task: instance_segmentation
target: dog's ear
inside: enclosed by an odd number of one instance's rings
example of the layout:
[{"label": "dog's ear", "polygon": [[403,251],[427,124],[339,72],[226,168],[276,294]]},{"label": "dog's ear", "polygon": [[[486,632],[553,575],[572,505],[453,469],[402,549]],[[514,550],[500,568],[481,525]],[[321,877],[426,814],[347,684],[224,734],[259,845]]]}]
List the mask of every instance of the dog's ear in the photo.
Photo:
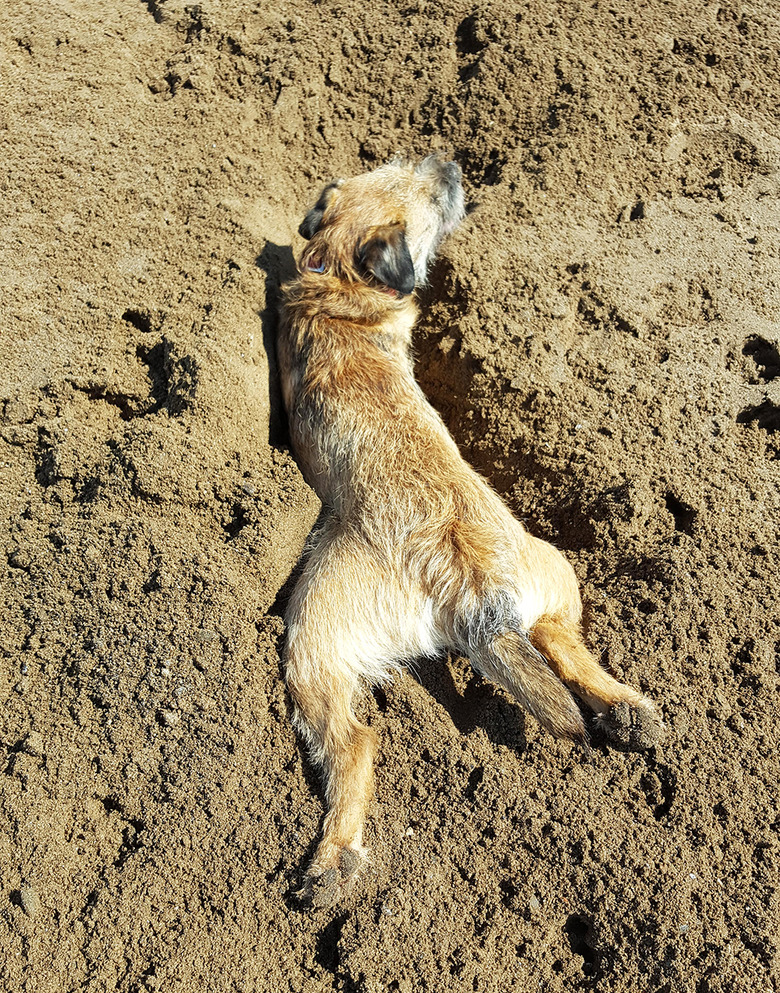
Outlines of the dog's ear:
[{"label": "dog's ear", "polygon": [[316,204],[308,213],[298,228],[298,234],[309,241],[319,229],[325,212],[335,196],[338,189],[341,185],[342,180],[336,180],[324,188]]},{"label": "dog's ear", "polygon": [[319,228],[325,211],[316,207],[310,210],[298,228],[298,234],[307,240],[311,239]]},{"label": "dog's ear", "polygon": [[405,295],[410,294],[415,288],[415,274],[413,261],[407,243],[403,224],[393,224],[376,229],[371,236],[361,247],[358,254],[359,265],[381,283]]}]

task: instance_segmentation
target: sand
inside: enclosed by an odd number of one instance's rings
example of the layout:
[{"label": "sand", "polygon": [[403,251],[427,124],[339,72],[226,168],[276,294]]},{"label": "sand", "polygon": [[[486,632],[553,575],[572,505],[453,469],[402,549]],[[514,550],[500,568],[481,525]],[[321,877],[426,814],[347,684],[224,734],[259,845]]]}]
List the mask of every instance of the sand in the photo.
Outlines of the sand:
[{"label": "sand", "polygon": [[[766,992],[779,989],[778,528],[780,521],[780,15],[774,2],[411,2],[405,4],[150,0],[117,4],[19,2],[0,18],[0,584],[0,990],[18,993],[490,991]],[[400,150],[414,156],[441,149],[462,164],[471,209],[419,295],[418,378],[471,462],[488,477],[531,531],[564,549],[583,583],[590,640],[609,669],[658,701],[668,728],[661,744],[644,755],[558,743],[461,659],[427,662],[360,705],[382,740],[368,837],[374,867],[351,897],[335,908],[303,911],[293,898],[323,817],[322,787],[293,733],[280,664],[289,581],[319,507],[290,454],[273,353],[278,291],[302,245],[296,228],[324,181],[373,167]]]}]

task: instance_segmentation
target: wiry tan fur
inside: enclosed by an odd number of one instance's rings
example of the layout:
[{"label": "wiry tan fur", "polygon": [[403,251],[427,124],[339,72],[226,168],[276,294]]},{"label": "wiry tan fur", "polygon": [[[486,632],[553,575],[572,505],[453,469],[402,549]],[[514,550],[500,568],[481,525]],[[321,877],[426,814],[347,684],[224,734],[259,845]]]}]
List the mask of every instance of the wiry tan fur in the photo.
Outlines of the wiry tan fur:
[{"label": "wiry tan fur", "polygon": [[417,309],[411,296],[398,293],[375,276],[384,258],[402,266],[407,248],[418,284],[440,241],[463,216],[463,200],[458,167],[430,157],[418,166],[397,160],[369,174],[327,187],[302,227],[311,238],[301,258],[299,278],[285,288],[278,344],[283,390],[294,448],[303,472],[324,503],[325,515],[287,610],[286,674],[299,728],[325,777],[328,809],[319,846],[301,892],[317,903],[333,902],[354,879],[366,855],[361,834],[371,793],[376,734],[356,719],[352,703],[362,684],[381,682],[408,661],[455,651],[468,656],[476,669],[514,695],[553,734],[582,740],[584,722],[570,690],[594,711],[607,734],[626,747],[649,747],[659,734],[660,722],[651,702],[601,669],[580,634],[581,602],[573,569],[553,546],[528,534],[485,480],[466,464],[438,414],[429,405],[413,377],[410,345]]}]

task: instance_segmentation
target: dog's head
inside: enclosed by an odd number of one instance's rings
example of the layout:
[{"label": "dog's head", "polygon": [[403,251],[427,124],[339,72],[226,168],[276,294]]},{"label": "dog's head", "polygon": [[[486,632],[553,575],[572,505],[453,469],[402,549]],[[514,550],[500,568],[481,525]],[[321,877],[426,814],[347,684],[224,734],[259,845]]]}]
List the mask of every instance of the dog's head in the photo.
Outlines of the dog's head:
[{"label": "dog's head", "polygon": [[441,241],[464,216],[464,199],[459,166],[432,154],[416,165],[399,158],[365,175],[328,184],[300,226],[299,233],[310,242],[301,259],[302,272],[327,272],[341,279],[366,281],[396,294],[406,295],[425,280],[427,269]]}]

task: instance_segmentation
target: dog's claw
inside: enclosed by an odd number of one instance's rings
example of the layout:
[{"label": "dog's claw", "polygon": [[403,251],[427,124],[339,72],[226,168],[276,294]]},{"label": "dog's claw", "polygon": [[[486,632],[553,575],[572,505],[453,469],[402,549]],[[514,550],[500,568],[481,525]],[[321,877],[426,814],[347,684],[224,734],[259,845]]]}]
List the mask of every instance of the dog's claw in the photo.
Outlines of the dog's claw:
[{"label": "dog's claw", "polygon": [[618,747],[634,751],[646,750],[656,745],[663,734],[663,723],[655,707],[648,700],[637,704],[623,701],[612,705],[598,720],[598,724],[610,741]]}]

